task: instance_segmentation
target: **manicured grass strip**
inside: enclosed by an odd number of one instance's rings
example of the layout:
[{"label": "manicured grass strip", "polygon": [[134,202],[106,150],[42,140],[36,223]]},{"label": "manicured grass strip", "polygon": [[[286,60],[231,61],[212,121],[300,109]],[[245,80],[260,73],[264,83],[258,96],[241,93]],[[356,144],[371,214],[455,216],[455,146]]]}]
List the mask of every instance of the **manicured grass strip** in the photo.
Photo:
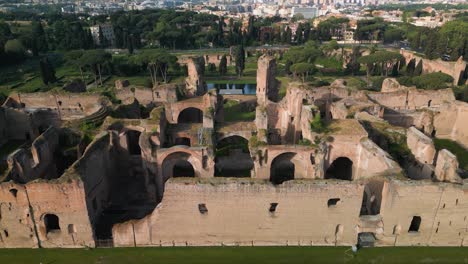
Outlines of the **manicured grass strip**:
[{"label": "manicured grass strip", "polygon": [[245,121],[253,121],[255,118],[255,109],[252,111],[245,111],[248,110],[245,106],[236,101],[232,100],[228,100],[228,102],[224,104],[224,117],[226,122]]},{"label": "manicured grass strip", "polygon": [[449,248],[417,247],[391,247],[362,249],[354,256],[348,247],[187,247],[177,248],[124,248],[102,249],[0,249],[0,263],[55,263],[79,264],[86,263],[114,264],[123,263],[146,263],[183,264],[189,263],[198,264],[208,264],[212,263],[221,264],[256,264],[265,263],[272,264],[319,263],[412,263],[466,263],[468,259],[468,249],[459,247]]}]

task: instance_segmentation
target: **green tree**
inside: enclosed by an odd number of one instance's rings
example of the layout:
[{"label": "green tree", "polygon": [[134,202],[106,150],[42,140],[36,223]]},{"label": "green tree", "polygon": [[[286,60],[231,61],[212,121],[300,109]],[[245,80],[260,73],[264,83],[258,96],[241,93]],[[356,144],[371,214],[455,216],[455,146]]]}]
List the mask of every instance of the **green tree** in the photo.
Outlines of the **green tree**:
[{"label": "green tree", "polygon": [[150,74],[151,80],[154,87],[158,82],[158,75],[162,77],[164,83],[166,83],[168,79],[168,72],[170,67],[174,67],[177,63],[177,58],[166,50],[162,49],[157,49],[159,50],[144,51],[139,54],[135,57],[136,62],[147,68]]},{"label": "green tree", "polygon": [[238,47],[237,46],[235,55],[236,61],[235,59],[236,72],[239,77],[241,77],[245,68],[245,51],[243,45],[242,45]]},{"label": "green tree", "polygon": [[6,42],[4,47],[5,53],[16,57],[21,59],[24,58],[26,50],[22,43],[18,40],[16,39],[11,39],[13,40],[9,40]]},{"label": "green tree", "polygon": [[47,85],[50,83],[55,83],[57,80],[55,74],[55,70],[51,63],[50,62],[47,57],[46,57],[41,60],[40,61],[40,70],[42,79],[44,84]]},{"label": "green tree", "polygon": [[221,76],[222,76],[226,75],[227,71],[227,59],[226,55],[223,55],[220,61],[219,68],[219,72]]},{"label": "green tree", "polygon": [[32,30],[31,34],[32,40],[32,52],[34,56],[37,56],[39,52],[46,52],[48,49],[48,45],[45,32],[41,22],[39,21],[33,21],[32,24]]},{"label": "green tree", "polygon": [[302,82],[305,82],[305,79],[308,75],[314,68],[314,65],[310,63],[307,63],[302,62],[294,64],[290,67],[291,70],[294,74],[294,76],[301,76],[302,80]]},{"label": "green tree", "polygon": [[413,74],[414,76],[418,76],[422,74],[423,66],[423,62],[424,61],[420,60],[414,70]]},{"label": "green tree", "polygon": [[353,46],[351,56],[349,63],[347,63],[346,67],[347,71],[354,75],[358,74],[360,69],[360,65],[359,61],[358,61],[361,56],[360,50],[360,46]]},{"label": "green tree", "polygon": [[357,61],[361,64],[366,64],[367,82],[370,87],[370,77],[372,70],[374,70],[378,67],[380,67],[380,71],[382,76],[388,76],[388,74],[391,70],[395,64],[400,63],[403,57],[401,54],[395,52],[383,51],[378,51],[374,53],[360,58]]},{"label": "green tree", "polygon": [[98,80],[99,78],[99,83],[102,87],[103,82],[102,81],[102,71],[104,66],[110,64],[110,62],[112,58],[111,54],[106,52],[103,50],[90,50],[83,53],[79,60],[79,64],[81,68],[88,67],[88,69],[90,69],[94,76],[96,87],[98,86]]}]

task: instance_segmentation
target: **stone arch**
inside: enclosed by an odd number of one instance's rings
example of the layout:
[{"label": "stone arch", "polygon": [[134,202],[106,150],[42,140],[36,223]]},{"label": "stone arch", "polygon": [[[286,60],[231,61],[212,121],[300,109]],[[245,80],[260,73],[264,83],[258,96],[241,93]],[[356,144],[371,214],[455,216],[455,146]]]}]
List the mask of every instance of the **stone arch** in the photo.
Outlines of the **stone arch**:
[{"label": "stone arch", "polygon": [[177,119],[177,123],[202,123],[203,121],[203,112],[201,109],[193,107],[188,107],[179,112]]},{"label": "stone arch", "polygon": [[251,157],[247,138],[237,135],[230,135],[232,136],[225,137],[218,141],[215,149],[216,153],[215,164],[215,176],[224,177],[251,177],[251,172],[254,167],[253,159]]},{"label": "stone arch", "polygon": [[325,175],[325,179],[332,179],[347,180],[351,181],[353,179],[354,173],[353,164],[352,160],[346,157],[338,157],[332,162],[326,171]]},{"label": "stone arch", "polygon": [[270,181],[274,184],[280,184],[284,182],[289,180],[293,180],[295,176],[295,165],[293,160],[297,153],[291,152],[287,152],[279,155],[274,158],[271,163],[270,170]]},{"label": "stone arch", "polygon": [[162,172],[163,182],[167,181],[170,177],[200,177],[200,173],[201,165],[198,159],[194,157],[191,153],[183,151],[177,151],[169,154],[164,158],[161,166]]}]

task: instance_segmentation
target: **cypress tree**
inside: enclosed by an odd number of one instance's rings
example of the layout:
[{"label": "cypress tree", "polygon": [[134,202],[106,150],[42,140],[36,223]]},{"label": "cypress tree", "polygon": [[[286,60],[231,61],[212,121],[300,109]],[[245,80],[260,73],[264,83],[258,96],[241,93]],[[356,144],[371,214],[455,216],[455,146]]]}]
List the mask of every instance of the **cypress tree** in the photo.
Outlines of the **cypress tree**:
[{"label": "cypress tree", "polygon": [[220,61],[219,68],[219,72],[221,76],[225,75],[227,72],[227,60],[226,55],[223,55]]},{"label": "cypress tree", "polygon": [[245,53],[243,45],[242,45],[236,49],[236,72],[240,78],[243,74],[243,72],[245,68]]},{"label": "cypress tree", "polygon": [[418,76],[422,74],[423,67],[422,62],[423,64],[422,60],[420,60],[416,67],[414,71],[414,76]]}]

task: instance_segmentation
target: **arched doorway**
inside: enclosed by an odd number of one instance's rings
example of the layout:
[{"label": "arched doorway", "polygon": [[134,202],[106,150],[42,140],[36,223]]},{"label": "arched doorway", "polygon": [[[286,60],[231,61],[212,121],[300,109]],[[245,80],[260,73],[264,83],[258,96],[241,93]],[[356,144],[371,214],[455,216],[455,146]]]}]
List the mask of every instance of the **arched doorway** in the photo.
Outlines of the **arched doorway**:
[{"label": "arched doorway", "polygon": [[46,230],[46,234],[47,233],[55,231],[60,231],[60,227],[59,220],[58,216],[54,214],[46,214],[44,217],[44,222]]},{"label": "arched doorway", "polygon": [[194,159],[191,154],[184,152],[175,152],[168,155],[164,160],[161,167],[162,171],[163,181],[167,181],[171,177],[196,177],[196,172],[194,164]]},{"label": "arched doorway", "polygon": [[203,121],[203,112],[199,109],[191,107],[189,107],[180,112],[177,121],[177,123],[202,123]]},{"label": "arched doorway", "polygon": [[295,157],[296,153],[283,153],[274,158],[271,164],[270,171],[270,181],[274,184],[280,184],[286,181],[293,180],[295,173],[295,166],[292,160]]},{"label": "arched doorway", "polygon": [[336,159],[332,163],[327,170],[325,175],[325,179],[334,179],[347,180],[351,181],[353,176],[353,163],[349,158],[345,157],[340,157]]},{"label": "arched doorway", "polygon": [[243,137],[235,135],[235,136],[226,137],[218,142],[215,149],[216,153],[215,164],[215,177],[251,177],[251,170],[253,169],[254,165],[253,161],[251,157],[248,145],[248,140]]}]

